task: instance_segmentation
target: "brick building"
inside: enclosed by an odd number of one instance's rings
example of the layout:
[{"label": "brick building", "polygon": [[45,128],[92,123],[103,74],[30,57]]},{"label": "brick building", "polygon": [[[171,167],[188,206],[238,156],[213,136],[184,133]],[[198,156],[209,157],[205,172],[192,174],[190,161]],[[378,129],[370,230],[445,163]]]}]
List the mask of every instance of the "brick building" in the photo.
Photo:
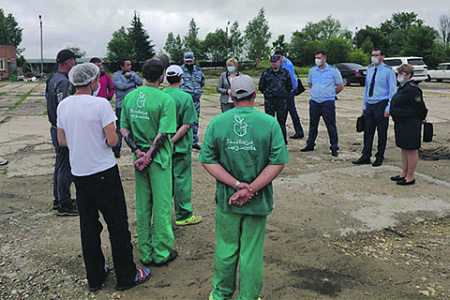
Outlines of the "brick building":
[{"label": "brick building", "polygon": [[0,79],[9,78],[11,74],[15,72],[17,68],[16,51],[16,47],[12,45],[0,45]]}]

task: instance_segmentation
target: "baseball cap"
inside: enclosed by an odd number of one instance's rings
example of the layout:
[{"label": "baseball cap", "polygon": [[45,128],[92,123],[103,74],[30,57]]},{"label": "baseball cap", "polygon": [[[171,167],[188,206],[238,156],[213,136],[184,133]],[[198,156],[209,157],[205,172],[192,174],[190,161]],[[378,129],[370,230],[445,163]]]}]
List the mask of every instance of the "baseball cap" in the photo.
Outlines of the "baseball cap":
[{"label": "baseball cap", "polygon": [[193,52],[185,52],[184,55],[184,61],[192,61],[194,60],[194,56]]},{"label": "baseball cap", "polygon": [[270,61],[271,62],[276,62],[281,59],[281,56],[277,54],[275,54],[271,56]]},{"label": "baseball cap", "polygon": [[56,58],[56,62],[59,63],[65,62],[67,60],[73,58],[77,58],[77,56],[69,49],[64,49],[60,51],[59,51]]},{"label": "baseball cap", "polygon": [[86,64],[81,64],[77,65],[71,69],[68,75],[69,79],[70,82],[75,86],[83,86],[88,84],[96,78],[99,72],[99,69],[95,64],[91,63],[84,63]]},{"label": "baseball cap", "polygon": [[183,74],[183,71],[181,67],[177,65],[172,65],[168,67],[166,71],[166,77],[168,77],[179,76]]},{"label": "baseball cap", "polygon": [[165,54],[161,54],[158,58],[163,62],[164,68],[167,68],[169,65],[169,57]]},{"label": "baseball cap", "polygon": [[243,75],[236,77],[232,80],[230,89],[232,94],[234,98],[240,99],[244,98],[254,93],[255,91],[255,87],[253,81],[251,77],[247,75]]}]

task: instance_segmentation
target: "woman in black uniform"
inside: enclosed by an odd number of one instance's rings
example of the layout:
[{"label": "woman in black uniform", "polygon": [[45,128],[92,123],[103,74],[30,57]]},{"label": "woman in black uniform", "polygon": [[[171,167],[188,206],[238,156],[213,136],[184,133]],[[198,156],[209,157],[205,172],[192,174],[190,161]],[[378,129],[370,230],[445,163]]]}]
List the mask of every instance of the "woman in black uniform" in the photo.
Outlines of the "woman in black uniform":
[{"label": "woman in black uniform", "polygon": [[394,122],[395,139],[397,147],[401,148],[402,162],[402,171],[401,175],[391,177],[391,180],[396,181],[398,185],[411,185],[415,184],[414,174],[416,166],[418,162],[418,150],[421,146],[421,126],[425,119],[428,111],[423,100],[423,96],[422,91],[411,79],[414,74],[414,69],[412,65],[404,64],[397,69],[397,79],[400,84],[397,93],[392,97],[390,112],[393,118]]}]

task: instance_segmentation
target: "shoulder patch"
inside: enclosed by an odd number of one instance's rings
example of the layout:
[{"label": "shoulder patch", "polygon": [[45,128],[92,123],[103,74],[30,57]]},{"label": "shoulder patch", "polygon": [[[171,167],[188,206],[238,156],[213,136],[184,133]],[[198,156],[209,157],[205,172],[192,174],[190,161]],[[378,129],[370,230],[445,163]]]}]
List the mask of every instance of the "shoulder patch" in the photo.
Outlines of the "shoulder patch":
[{"label": "shoulder patch", "polygon": [[415,100],[417,102],[421,102],[422,100],[422,99],[421,95],[416,95]]}]

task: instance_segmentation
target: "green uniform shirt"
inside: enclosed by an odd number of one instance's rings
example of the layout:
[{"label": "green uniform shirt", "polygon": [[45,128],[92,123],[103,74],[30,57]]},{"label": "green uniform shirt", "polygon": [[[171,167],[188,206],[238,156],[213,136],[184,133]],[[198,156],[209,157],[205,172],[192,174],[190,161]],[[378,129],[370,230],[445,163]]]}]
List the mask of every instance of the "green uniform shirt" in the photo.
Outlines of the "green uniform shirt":
[{"label": "green uniform shirt", "polygon": [[[121,128],[126,128],[132,132],[134,141],[144,151],[148,151],[158,133],[172,134],[176,132],[176,124],[175,103],[173,99],[165,93],[156,88],[145,85],[127,94],[122,104],[121,121]],[[171,166],[172,146],[169,138],[167,138],[162,148],[160,148],[153,161],[161,165],[164,170]]]},{"label": "green uniform shirt", "polygon": [[[175,101],[176,109],[176,113],[177,131],[183,125],[190,125],[198,120],[198,118],[193,103],[192,96],[176,87],[168,87],[163,90],[166,94],[171,96]],[[192,153],[193,138],[192,127],[190,127],[186,133],[174,144],[174,153]]]},{"label": "green uniform shirt", "polygon": [[[255,180],[267,165],[284,165],[289,161],[289,157],[280,127],[276,119],[253,108],[247,107],[237,107],[213,118],[207,128],[204,141],[198,160],[205,164],[219,164],[239,181],[249,183]],[[217,180],[216,199],[218,208],[225,212],[255,215],[270,215],[273,209],[273,191],[271,183],[258,192],[251,200],[241,207],[228,204],[229,198],[235,193],[235,189]]]}]

